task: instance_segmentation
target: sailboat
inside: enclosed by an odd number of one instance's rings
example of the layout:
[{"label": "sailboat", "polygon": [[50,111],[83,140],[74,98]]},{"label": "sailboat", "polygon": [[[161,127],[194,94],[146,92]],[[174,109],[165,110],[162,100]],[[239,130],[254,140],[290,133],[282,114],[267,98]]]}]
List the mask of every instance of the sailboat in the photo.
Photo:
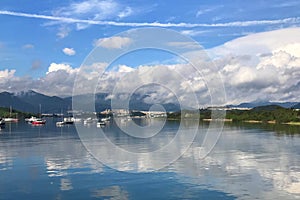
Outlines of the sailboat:
[{"label": "sailboat", "polygon": [[[4,118],[2,119],[6,122],[18,122],[18,118],[17,117],[15,118],[12,117],[12,106],[10,106],[10,117],[6,118]],[[16,114],[17,116],[17,113]]]},{"label": "sailboat", "polygon": [[31,124],[34,125],[42,125],[46,123],[46,120],[41,118],[42,114],[41,109],[41,104],[39,105],[40,109],[40,118],[36,118],[31,121]]},{"label": "sailboat", "polygon": [[0,127],[3,126],[5,126],[5,123],[4,119],[0,118]]}]

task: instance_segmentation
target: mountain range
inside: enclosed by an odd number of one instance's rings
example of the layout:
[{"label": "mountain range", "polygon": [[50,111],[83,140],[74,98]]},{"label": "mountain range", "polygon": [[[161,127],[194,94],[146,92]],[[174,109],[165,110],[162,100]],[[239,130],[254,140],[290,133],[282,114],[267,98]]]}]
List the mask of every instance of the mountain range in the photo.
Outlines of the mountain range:
[{"label": "mountain range", "polygon": [[[25,112],[38,113],[65,113],[67,111],[72,109],[72,97],[68,97],[48,96],[31,90],[28,91],[15,93],[3,92],[0,93],[0,107],[10,107],[10,106],[14,109]],[[135,94],[131,97],[129,104],[129,109],[142,110],[149,110],[152,104],[148,104],[143,100],[148,96],[142,96]],[[107,98],[109,94],[101,93],[95,94],[95,107],[97,112],[107,109],[111,109],[111,100]],[[164,108],[168,111],[175,111],[180,110],[180,106],[176,104],[169,103],[163,104]],[[86,95],[79,96],[75,97],[81,99],[83,104],[88,104],[87,100]]]},{"label": "mountain range", "polygon": [[228,105],[225,107],[232,108],[253,108],[261,106],[265,106],[274,105],[280,106],[284,108],[289,108],[300,109],[300,103],[298,102],[279,102],[261,101],[252,101],[254,102],[249,102],[243,103],[236,105]]},{"label": "mountain range", "polygon": [[[10,106],[14,109],[25,112],[38,113],[66,113],[66,111],[72,109],[72,97],[68,97],[48,96],[31,90],[28,91],[15,93],[3,92],[0,93],[0,107],[10,107]],[[243,103],[237,105],[228,105],[225,107],[232,108],[252,108],[260,106],[277,105],[286,108],[293,108],[300,109],[300,102],[278,102],[258,101],[253,102]],[[142,96],[135,94],[131,98],[129,106],[130,109],[141,110],[148,110],[153,105],[145,103],[144,99],[148,96],[146,95]],[[111,100],[108,99],[108,94],[103,93],[99,93],[95,95],[95,107],[97,112],[107,109],[111,108]],[[180,110],[180,106],[177,104],[168,103],[163,105],[166,111],[176,111]],[[83,95],[78,97],[84,99],[87,97]]]}]

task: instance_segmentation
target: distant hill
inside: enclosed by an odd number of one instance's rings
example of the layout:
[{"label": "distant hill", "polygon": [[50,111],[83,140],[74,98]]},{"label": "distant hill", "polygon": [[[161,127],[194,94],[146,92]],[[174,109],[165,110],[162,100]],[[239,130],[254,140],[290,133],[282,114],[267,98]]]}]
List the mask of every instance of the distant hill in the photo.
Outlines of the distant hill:
[{"label": "distant hill", "polygon": [[[13,109],[19,110],[24,112],[39,113],[40,111],[40,104],[41,106],[41,113],[64,113],[68,110],[72,110],[72,97],[63,98],[55,96],[49,96],[30,90],[29,91],[23,92],[14,93],[4,92],[0,93],[0,107],[8,107],[12,106]],[[148,96],[142,96],[133,94],[129,103],[129,108],[135,110],[148,110],[153,104],[148,104],[143,101]],[[111,100],[107,98],[109,94],[103,93],[99,93],[95,95],[95,107],[97,112],[112,108],[111,107]],[[167,104],[163,104],[164,108],[168,111],[177,111],[181,108],[176,104],[169,103]],[[78,95],[77,98],[79,98],[82,105],[87,105],[91,103],[87,101],[86,95]]]},{"label": "distant hill", "polygon": [[298,102],[277,102],[261,101],[253,101],[255,102],[240,103],[242,104],[234,105],[229,105],[225,107],[233,108],[231,107],[240,108],[252,108],[256,107],[263,106],[275,105],[280,106],[284,108],[291,108],[300,103]]},{"label": "distant hill", "polygon": [[[129,104],[129,109],[132,110],[149,110],[152,105],[152,104],[145,103],[144,99],[148,97],[146,95],[142,96],[137,94],[133,94],[130,99]],[[103,93],[99,93],[95,95],[95,98],[95,107],[97,112],[102,111],[106,109],[111,109],[111,100],[107,98],[109,94]],[[167,104],[163,104],[163,106],[166,110],[167,111],[176,111],[180,110],[180,106],[178,104],[168,103]],[[79,99],[77,102],[80,102],[81,106],[85,107],[85,105],[89,104],[92,102],[87,102],[86,95],[79,95],[75,97]],[[67,99],[72,102],[72,97],[69,97],[65,99]],[[123,105],[119,107],[116,107],[116,109],[121,108],[125,105]],[[94,96],[93,94],[89,94],[93,96]]]},{"label": "distant hill", "polygon": [[251,110],[256,112],[265,111],[271,111],[279,110],[283,110],[287,109],[281,106],[275,105],[267,105],[265,106],[260,106],[252,108]]},{"label": "distant hill", "polygon": [[4,92],[0,93],[0,107],[4,107],[8,108],[8,107],[12,106],[12,108],[18,110],[26,112],[32,112],[34,110],[34,106],[33,105],[23,101],[23,100],[11,93],[7,92]]},{"label": "distant hill", "polygon": [[260,106],[253,108],[249,110],[230,110],[226,113],[226,117],[233,120],[234,121],[245,121],[249,120],[252,121],[252,120],[264,122],[272,121],[276,123],[298,122],[300,121],[299,116],[299,112],[292,109],[286,108],[276,105],[268,105],[266,106]]},{"label": "distant hill", "polygon": [[33,110],[30,111],[36,113],[40,112],[40,104],[41,106],[41,111],[44,113],[58,113],[72,109],[71,108],[71,101],[55,96],[49,96],[35,92],[36,91],[29,90],[31,91],[16,93],[15,95],[24,102],[33,106]]},{"label": "distant hill", "polygon": [[[19,110],[25,112],[36,113],[40,113],[40,104],[42,113],[58,113],[65,112],[72,109],[72,97],[65,97],[65,98],[54,96],[49,96],[30,90],[29,91],[23,92],[14,93],[4,92],[0,93],[0,107],[8,107],[12,106],[13,109]],[[229,105],[225,107],[249,108],[253,108],[263,106],[272,106],[270,105],[280,106],[286,108],[296,108],[300,109],[300,102],[261,102],[258,101],[254,102],[242,103],[238,105]],[[145,102],[144,100],[150,96],[145,95],[133,94],[131,97],[129,104],[129,108],[133,110],[148,110],[152,105]],[[91,93],[92,97],[95,97],[95,107],[97,112],[112,108],[111,107],[111,101],[106,93],[99,93],[95,95]],[[168,103],[163,105],[166,111],[179,111],[180,109],[179,103]],[[91,103],[87,101],[86,95],[78,95],[77,98],[79,98],[82,105],[87,105]]]},{"label": "distant hill", "polygon": [[53,97],[48,96],[38,93],[34,91],[30,90],[31,91],[15,93],[4,92],[0,93],[0,107],[8,107],[12,106],[12,108],[21,111],[25,112],[38,113],[40,112],[40,104],[41,106],[41,111],[44,113],[59,113],[63,110],[64,111],[71,108],[71,102],[62,98],[53,96]]},{"label": "distant hill", "polygon": [[293,106],[291,107],[294,109],[300,109],[300,103],[299,103],[297,104],[296,104]]}]

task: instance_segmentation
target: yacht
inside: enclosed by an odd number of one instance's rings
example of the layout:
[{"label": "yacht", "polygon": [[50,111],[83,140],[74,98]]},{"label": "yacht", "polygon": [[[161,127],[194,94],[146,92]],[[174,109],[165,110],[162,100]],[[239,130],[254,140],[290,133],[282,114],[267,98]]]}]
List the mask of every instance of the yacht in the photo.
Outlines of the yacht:
[{"label": "yacht", "polygon": [[0,126],[4,126],[5,125],[5,121],[1,118],[0,119]]},{"label": "yacht", "polygon": [[63,121],[65,124],[73,124],[74,122],[74,118],[72,117],[66,117],[68,118],[64,118]]},{"label": "yacht", "polygon": [[42,125],[46,123],[46,120],[38,118],[30,123],[33,125]]},{"label": "yacht", "polygon": [[39,118],[32,116],[29,118],[25,118],[25,121],[29,123],[33,123],[32,122],[37,120]]},{"label": "yacht", "polygon": [[6,122],[18,122],[18,119],[17,118],[13,118],[9,117],[10,118],[4,118],[3,120]]}]

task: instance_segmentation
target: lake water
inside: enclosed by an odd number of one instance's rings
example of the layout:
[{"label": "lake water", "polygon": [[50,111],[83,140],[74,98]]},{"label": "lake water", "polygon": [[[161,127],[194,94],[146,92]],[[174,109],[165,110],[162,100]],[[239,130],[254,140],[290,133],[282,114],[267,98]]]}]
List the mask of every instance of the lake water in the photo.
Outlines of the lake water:
[{"label": "lake water", "polygon": [[[115,200],[138,199],[300,199],[300,127],[248,124],[225,124],[223,132],[217,144],[211,153],[204,159],[200,159],[198,154],[207,124],[201,124],[197,135],[191,147],[178,159],[169,165],[159,170],[148,170],[147,163],[161,163],[178,150],[172,148],[170,154],[158,157],[145,158],[136,163],[128,162],[114,162],[113,158],[122,159],[120,155],[115,155],[100,146],[96,156],[107,161],[112,168],[102,164],[89,153],[81,141],[74,125],[61,127],[55,127],[55,119],[49,118],[45,126],[34,126],[21,122],[17,124],[7,124],[5,128],[0,131],[0,199],[111,199]],[[178,130],[179,122],[173,121],[168,121],[160,134],[151,139],[134,139],[124,134],[112,124],[103,129],[106,136],[115,144],[129,151],[139,150],[141,152],[154,151],[169,143]],[[189,137],[189,133],[196,126],[191,122],[184,122],[185,136],[181,136],[182,141]],[[90,127],[84,127],[84,131],[95,130],[96,124],[91,124]],[[106,159],[110,155],[111,160]]]}]

